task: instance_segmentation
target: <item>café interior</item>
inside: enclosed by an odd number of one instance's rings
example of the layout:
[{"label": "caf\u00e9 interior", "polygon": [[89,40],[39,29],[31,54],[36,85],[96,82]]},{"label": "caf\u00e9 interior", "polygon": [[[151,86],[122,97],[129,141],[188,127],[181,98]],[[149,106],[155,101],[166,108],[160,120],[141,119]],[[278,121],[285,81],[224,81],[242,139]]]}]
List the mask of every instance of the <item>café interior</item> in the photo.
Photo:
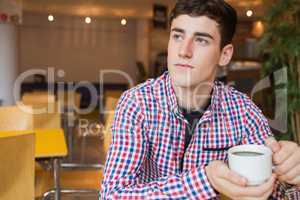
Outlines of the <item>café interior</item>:
[{"label": "caf\u00e9 interior", "polygon": [[[114,112],[119,98],[124,91],[137,85],[148,79],[158,77],[167,70],[167,49],[169,34],[168,14],[177,0],[4,0],[0,0],[0,164],[0,200],[77,199],[96,199],[100,188],[107,153],[111,139],[110,127],[113,121]],[[238,21],[236,33],[233,41],[235,52],[229,65],[218,69],[217,79],[249,95],[270,119],[274,116],[273,109],[266,101],[273,94],[271,90],[256,87],[263,76],[265,57],[258,46],[266,31],[265,19],[268,9],[277,1],[249,0],[227,0],[238,12]]]}]

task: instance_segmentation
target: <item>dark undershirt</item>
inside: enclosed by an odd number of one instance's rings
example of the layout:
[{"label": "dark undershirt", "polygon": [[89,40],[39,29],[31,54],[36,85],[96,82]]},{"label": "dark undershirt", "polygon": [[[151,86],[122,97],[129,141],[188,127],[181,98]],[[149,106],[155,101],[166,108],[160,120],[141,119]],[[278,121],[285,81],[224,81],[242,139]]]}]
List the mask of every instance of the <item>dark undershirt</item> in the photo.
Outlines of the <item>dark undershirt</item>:
[{"label": "dark undershirt", "polygon": [[182,172],[183,168],[184,155],[188,146],[190,142],[196,126],[198,122],[205,112],[210,104],[210,100],[209,99],[208,103],[203,110],[199,111],[188,111],[187,109],[181,108],[180,108],[184,117],[188,122],[188,125],[186,126],[184,144],[184,152],[180,162],[180,168]]}]

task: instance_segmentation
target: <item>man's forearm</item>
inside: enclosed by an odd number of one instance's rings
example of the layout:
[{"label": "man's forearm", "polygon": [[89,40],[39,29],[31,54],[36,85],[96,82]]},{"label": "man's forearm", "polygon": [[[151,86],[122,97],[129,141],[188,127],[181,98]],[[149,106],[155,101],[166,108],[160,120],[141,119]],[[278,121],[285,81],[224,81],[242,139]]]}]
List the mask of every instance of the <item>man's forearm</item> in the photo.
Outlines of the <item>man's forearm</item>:
[{"label": "man's forearm", "polygon": [[147,183],[141,184],[137,183],[136,185],[134,180],[130,181],[125,181],[125,179],[115,180],[107,180],[103,182],[102,189],[100,196],[100,199],[160,199],[164,198],[173,199],[211,199],[216,197],[216,193],[209,183],[205,173],[204,168],[198,168],[183,174],[166,177],[163,177],[157,180]]}]

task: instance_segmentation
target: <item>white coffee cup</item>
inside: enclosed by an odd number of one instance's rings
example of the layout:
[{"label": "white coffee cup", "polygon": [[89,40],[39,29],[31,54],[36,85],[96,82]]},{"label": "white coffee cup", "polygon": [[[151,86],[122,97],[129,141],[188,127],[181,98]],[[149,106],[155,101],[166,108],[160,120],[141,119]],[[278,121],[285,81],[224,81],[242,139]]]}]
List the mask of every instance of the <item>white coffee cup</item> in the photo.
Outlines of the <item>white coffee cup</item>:
[{"label": "white coffee cup", "polygon": [[232,147],[228,151],[228,158],[229,168],[234,171],[248,180],[247,185],[250,186],[259,185],[265,182],[271,177],[272,173],[272,150],[267,147],[263,145],[257,145],[252,144],[248,145],[241,145]]}]

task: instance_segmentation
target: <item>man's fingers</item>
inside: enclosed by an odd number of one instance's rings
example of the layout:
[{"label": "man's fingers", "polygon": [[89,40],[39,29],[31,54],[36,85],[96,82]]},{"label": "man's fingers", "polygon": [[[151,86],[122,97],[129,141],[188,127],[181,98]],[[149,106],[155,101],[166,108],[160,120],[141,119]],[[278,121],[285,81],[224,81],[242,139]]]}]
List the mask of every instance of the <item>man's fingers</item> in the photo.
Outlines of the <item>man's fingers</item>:
[{"label": "man's fingers", "polygon": [[273,189],[274,183],[276,179],[276,175],[274,174],[273,173],[270,179],[269,177],[269,180],[261,185],[257,186],[244,187],[239,187],[237,191],[240,194],[242,194],[242,196],[256,197],[260,197],[264,195],[269,192],[270,189]]},{"label": "man's fingers", "polygon": [[278,152],[280,149],[280,145],[276,140],[274,137],[270,137],[266,139],[265,142],[266,146],[270,148],[273,152],[274,153]]},{"label": "man's fingers", "polygon": [[280,181],[286,182],[291,184],[295,184],[298,183],[294,181],[297,180],[297,176],[299,176],[300,172],[300,165],[297,165],[297,166],[293,168],[286,173],[278,177]]},{"label": "man's fingers", "polygon": [[223,169],[222,167],[222,171],[220,168],[220,177],[234,184],[242,186],[246,186],[247,180],[246,178],[229,169],[227,165],[224,164]]},{"label": "man's fingers", "polygon": [[273,187],[272,187],[270,188],[269,189],[269,190],[265,192],[262,196],[256,197],[247,197],[241,199],[243,200],[265,200],[269,199],[269,198],[271,195],[273,191]]},{"label": "man's fingers", "polygon": [[291,170],[295,167],[300,164],[300,155],[298,155],[298,151],[291,155],[293,156],[288,157],[286,161],[285,161],[281,164],[276,166],[276,170],[275,171],[277,175],[283,175],[288,173],[292,171]]},{"label": "man's fingers", "polygon": [[280,141],[280,145],[283,146],[278,152],[274,153],[273,158],[274,163],[277,165],[282,163],[289,158],[289,157],[295,150],[298,147],[297,144],[293,143],[294,142]]},{"label": "man's fingers", "polygon": [[246,186],[247,182],[247,179],[244,177],[238,174],[231,170],[229,170],[224,178],[231,182],[231,183],[242,186]]},{"label": "man's fingers", "polygon": [[226,195],[233,199],[243,199],[243,197],[249,197],[257,199],[261,199],[260,198],[270,194],[270,189],[272,192],[274,184],[276,175],[272,174],[271,178],[264,183],[258,186],[246,186],[247,180],[235,172],[229,169],[227,165],[220,161],[214,161],[209,165],[207,167],[207,173],[210,181],[216,190]]},{"label": "man's fingers", "polygon": [[273,190],[274,183],[276,178],[274,177],[277,177],[273,174],[271,178],[265,183],[261,185],[257,186],[253,186],[243,187],[239,186],[225,180],[224,179],[224,184],[226,184],[229,189],[228,191],[230,192],[229,195],[233,199],[241,199],[246,200],[251,199],[255,200],[260,199],[263,197],[270,195]]}]

